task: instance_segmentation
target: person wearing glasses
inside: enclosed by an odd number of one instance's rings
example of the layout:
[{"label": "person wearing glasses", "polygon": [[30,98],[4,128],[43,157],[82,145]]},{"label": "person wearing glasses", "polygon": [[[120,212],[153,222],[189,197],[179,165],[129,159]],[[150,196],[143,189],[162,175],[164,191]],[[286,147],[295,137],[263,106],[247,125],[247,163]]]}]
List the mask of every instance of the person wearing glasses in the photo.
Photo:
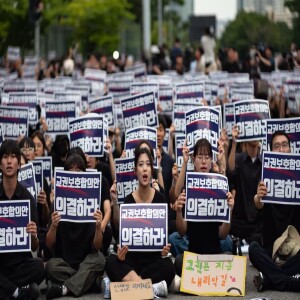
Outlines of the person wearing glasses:
[{"label": "person wearing glasses", "polygon": [[[284,264],[280,265],[276,264],[272,259],[272,251],[275,240],[280,237],[289,225],[293,225],[300,233],[300,209],[299,205],[274,204],[261,202],[262,198],[267,195],[267,187],[263,181],[258,184],[257,191],[254,197],[255,206],[259,210],[263,210],[263,246],[256,242],[252,242],[249,247],[249,258],[253,265],[259,272],[258,276],[254,276],[254,281],[259,292],[269,289],[283,291],[289,291],[300,292],[300,252],[287,260]],[[291,153],[289,136],[283,131],[277,131],[273,133],[270,143],[270,147],[271,151],[281,153]]]},{"label": "person wearing glasses", "polygon": [[[231,225],[230,223],[210,222],[190,222],[185,220],[183,216],[184,208],[186,200],[186,194],[184,188],[187,165],[189,158],[189,149],[185,144],[182,151],[183,153],[183,163],[175,189],[175,194],[178,198],[175,204],[176,208],[176,224],[178,233],[182,236],[187,235],[189,240],[188,251],[200,254],[220,254],[221,252],[220,239],[226,239],[229,233]],[[213,172],[212,146],[207,139],[202,138],[196,142],[192,158],[194,165],[194,171],[197,172],[208,173]],[[181,276],[183,260],[183,254],[179,254],[175,260],[175,270],[177,275]],[[226,194],[227,198],[227,202],[230,209],[230,215],[234,205],[234,199],[231,193],[229,192]],[[222,146],[219,146],[219,155],[218,159],[221,161],[224,154],[224,150]],[[201,232],[201,238],[199,235]]]}]

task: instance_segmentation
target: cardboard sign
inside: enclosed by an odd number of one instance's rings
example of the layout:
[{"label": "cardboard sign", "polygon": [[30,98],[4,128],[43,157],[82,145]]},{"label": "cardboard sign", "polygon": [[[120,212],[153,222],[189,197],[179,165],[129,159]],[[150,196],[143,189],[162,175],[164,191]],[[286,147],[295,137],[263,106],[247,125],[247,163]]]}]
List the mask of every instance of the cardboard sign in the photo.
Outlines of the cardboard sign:
[{"label": "cardboard sign", "polygon": [[204,296],[245,296],[246,265],[247,258],[243,256],[223,255],[201,255],[194,253],[185,251],[184,253],[182,273],[180,291],[186,293]]},{"label": "cardboard sign", "polygon": [[35,179],[34,168],[32,163],[28,163],[20,167],[19,171],[18,172],[18,180],[31,194],[35,200],[36,202],[37,198],[37,188]]},{"label": "cardboard sign", "polygon": [[267,195],[261,199],[265,203],[288,204],[300,205],[300,178],[299,174],[300,168],[300,154],[283,153],[267,152],[263,152],[263,158],[262,179],[265,183],[267,188]]},{"label": "cardboard sign", "polygon": [[30,235],[26,231],[26,227],[30,220],[30,200],[14,200],[10,201],[0,201],[0,253],[15,252],[29,252],[31,248],[31,240]]},{"label": "cardboard sign", "polygon": [[145,279],[138,282],[134,281],[120,282],[110,282],[111,299],[114,300],[140,300],[153,299],[154,297],[152,283],[151,279]]}]

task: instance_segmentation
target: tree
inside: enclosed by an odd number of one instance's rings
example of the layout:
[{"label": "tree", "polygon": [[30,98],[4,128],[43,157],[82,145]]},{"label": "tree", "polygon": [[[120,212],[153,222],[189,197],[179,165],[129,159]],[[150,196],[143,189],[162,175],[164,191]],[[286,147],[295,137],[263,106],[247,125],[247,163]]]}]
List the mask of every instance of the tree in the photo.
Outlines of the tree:
[{"label": "tree", "polygon": [[265,16],[255,13],[240,12],[237,16],[236,19],[228,24],[221,38],[220,43],[224,46],[228,46],[235,47],[241,55],[241,57],[244,57],[248,51],[249,47],[253,45],[269,45],[278,51],[286,51],[289,47],[292,37],[292,32],[285,23],[276,23],[270,20]]},{"label": "tree", "polygon": [[300,34],[299,36],[300,28],[300,1],[298,0],[285,0],[285,6],[288,7],[291,12],[294,13],[293,22],[293,41],[297,43],[299,47],[300,43]]},{"label": "tree", "polygon": [[33,46],[33,37],[34,27],[29,21],[28,12],[28,8],[29,0],[1,0],[0,3],[0,56],[4,55],[6,51],[8,46],[18,46],[22,49],[31,49]]},{"label": "tree", "polygon": [[118,48],[120,37],[120,30],[124,25],[124,21],[133,17],[128,11],[129,9],[129,2],[126,0],[69,0],[65,1],[59,0],[49,0],[46,5],[44,17],[47,24],[52,24],[56,22],[63,25],[68,25],[74,29],[73,40],[74,43],[78,43],[82,51],[86,54],[92,51],[96,51],[106,53],[111,53]]}]

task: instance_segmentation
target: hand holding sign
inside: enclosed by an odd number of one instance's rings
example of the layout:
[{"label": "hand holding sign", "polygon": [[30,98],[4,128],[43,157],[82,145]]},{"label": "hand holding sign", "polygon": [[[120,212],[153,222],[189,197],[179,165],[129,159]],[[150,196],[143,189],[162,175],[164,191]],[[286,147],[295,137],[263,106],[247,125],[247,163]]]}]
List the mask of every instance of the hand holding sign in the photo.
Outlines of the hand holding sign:
[{"label": "hand holding sign", "polygon": [[239,129],[237,125],[235,124],[232,129],[232,140],[235,144],[236,142],[237,138],[238,140],[239,133]]},{"label": "hand holding sign", "polygon": [[31,235],[36,237],[37,233],[37,228],[36,224],[32,221],[31,221],[27,224],[26,231],[26,232],[31,234]]},{"label": "hand holding sign", "polygon": [[96,230],[99,230],[97,231],[101,230],[101,225],[103,218],[102,212],[98,209],[94,212],[94,217],[96,221]]},{"label": "hand holding sign", "polygon": [[171,244],[166,244],[168,245],[164,246],[163,251],[162,249],[161,256],[163,257],[167,256],[170,251],[171,247]]},{"label": "hand holding sign", "polygon": [[60,221],[61,217],[59,213],[60,212],[54,211],[51,216],[52,224],[53,227],[56,228],[57,228]]},{"label": "hand holding sign", "polygon": [[177,200],[177,212],[181,212],[183,207],[184,206],[186,201],[186,197],[185,190],[183,190],[183,191],[179,196]]},{"label": "hand holding sign", "polygon": [[227,203],[229,207],[230,211],[232,211],[234,206],[234,202],[235,203],[233,195],[232,196],[231,192],[229,192],[226,194],[227,198]]},{"label": "hand holding sign", "polygon": [[124,261],[127,253],[129,249],[127,245],[126,245],[121,248],[120,248],[118,244],[117,256],[120,261]]}]

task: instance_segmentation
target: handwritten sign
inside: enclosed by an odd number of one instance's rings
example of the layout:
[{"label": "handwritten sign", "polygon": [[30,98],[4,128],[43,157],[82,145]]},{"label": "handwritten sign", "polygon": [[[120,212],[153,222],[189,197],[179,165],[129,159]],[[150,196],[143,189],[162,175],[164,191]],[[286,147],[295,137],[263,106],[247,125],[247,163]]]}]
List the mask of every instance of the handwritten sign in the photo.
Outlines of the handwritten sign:
[{"label": "handwritten sign", "polygon": [[204,296],[245,296],[246,265],[247,258],[243,256],[221,255],[201,255],[190,252],[184,252],[183,264],[181,282],[180,291],[186,293]]},{"label": "handwritten sign", "polygon": [[153,291],[152,283],[151,279],[145,279],[138,282],[134,281],[118,282],[110,282],[111,299],[114,300],[140,300],[153,299],[154,296]]}]

